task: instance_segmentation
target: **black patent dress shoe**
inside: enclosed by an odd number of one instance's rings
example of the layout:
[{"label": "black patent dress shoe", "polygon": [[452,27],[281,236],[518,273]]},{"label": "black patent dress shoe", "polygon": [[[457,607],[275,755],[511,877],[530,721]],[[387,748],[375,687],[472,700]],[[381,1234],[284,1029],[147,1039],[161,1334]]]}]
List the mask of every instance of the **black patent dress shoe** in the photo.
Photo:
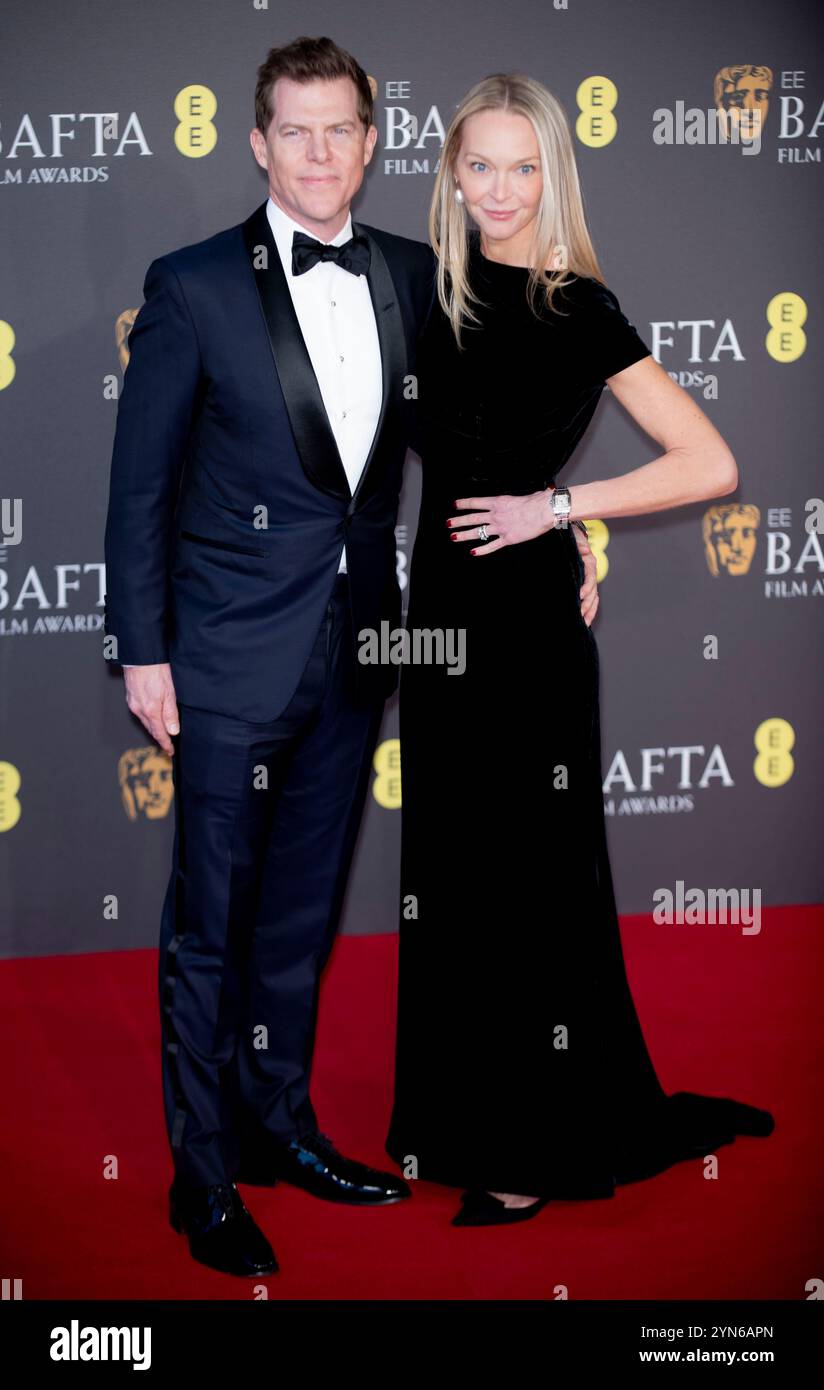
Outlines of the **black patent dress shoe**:
[{"label": "black patent dress shoe", "polygon": [[171,1186],[169,1196],[170,1223],[176,1231],[187,1235],[191,1254],[194,1259],[220,1272],[247,1277],[263,1277],[277,1272],[278,1266],[273,1249],[245,1206],[233,1183],[217,1184],[205,1187],[196,1187],[180,1182],[176,1177]]},{"label": "black patent dress shoe", "polygon": [[411,1197],[411,1190],[405,1182],[393,1174],[376,1170],[340,1154],[329,1137],[318,1131],[313,1131],[287,1143],[269,1139],[257,1158],[244,1160],[236,1176],[236,1181],[253,1185],[271,1185],[277,1178],[301,1188],[315,1196],[335,1202],[362,1205],[389,1205]]},{"label": "black patent dress shoe", "polygon": [[461,1197],[462,1205],[450,1224],[457,1226],[501,1225],[524,1221],[532,1218],[549,1202],[549,1197],[539,1198],[528,1206],[519,1208],[506,1206],[502,1201],[486,1191],[478,1189],[470,1189]]}]

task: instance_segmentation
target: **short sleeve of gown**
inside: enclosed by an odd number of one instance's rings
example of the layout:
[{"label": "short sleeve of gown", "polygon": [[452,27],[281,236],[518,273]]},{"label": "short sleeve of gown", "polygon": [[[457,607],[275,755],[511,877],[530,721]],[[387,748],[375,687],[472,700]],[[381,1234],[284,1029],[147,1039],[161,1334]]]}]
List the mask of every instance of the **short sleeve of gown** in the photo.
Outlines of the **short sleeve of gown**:
[{"label": "short sleeve of gown", "polygon": [[604,382],[611,376],[652,354],[649,347],[623,312],[616,294],[596,280],[587,280],[584,320],[586,340],[583,346],[587,372],[595,381]]}]

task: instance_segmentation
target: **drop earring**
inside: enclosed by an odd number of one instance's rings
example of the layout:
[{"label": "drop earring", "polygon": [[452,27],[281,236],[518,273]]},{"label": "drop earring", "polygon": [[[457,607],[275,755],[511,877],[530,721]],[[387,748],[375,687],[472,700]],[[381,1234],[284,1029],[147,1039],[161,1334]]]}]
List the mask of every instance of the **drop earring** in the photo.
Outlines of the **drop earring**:
[{"label": "drop earring", "polygon": [[462,204],[464,201],[464,196],[462,191],[458,185],[456,179],[455,184],[455,198],[458,203]]}]

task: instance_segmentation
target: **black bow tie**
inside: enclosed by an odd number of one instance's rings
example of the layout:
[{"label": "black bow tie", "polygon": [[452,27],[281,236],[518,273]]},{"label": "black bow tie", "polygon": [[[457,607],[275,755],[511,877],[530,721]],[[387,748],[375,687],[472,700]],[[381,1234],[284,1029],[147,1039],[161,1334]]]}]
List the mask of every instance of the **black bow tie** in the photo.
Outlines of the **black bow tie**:
[{"label": "black bow tie", "polygon": [[297,231],[293,233],[292,250],[292,272],[296,275],[303,274],[320,261],[331,261],[355,275],[366,274],[369,268],[371,259],[369,242],[363,234],[357,234],[341,245],[325,244],[306,234]]}]

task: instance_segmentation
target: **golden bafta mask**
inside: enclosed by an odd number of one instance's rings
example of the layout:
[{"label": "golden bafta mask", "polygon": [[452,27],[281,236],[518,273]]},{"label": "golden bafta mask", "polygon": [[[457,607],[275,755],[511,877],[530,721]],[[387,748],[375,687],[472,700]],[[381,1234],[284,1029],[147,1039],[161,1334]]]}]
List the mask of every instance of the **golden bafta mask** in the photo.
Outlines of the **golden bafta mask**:
[{"label": "golden bafta mask", "polygon": [[752,504],[739,503],[712,507],[703,515],[702,530],[707,563],[711,574],[716,577],[722,573],[737,576],[748,573],[755,552],[760,515],[759,508]]},{"label": "golden bafta mask", "polygon": [[714,94],[715,106],[719,113],[721,132],[726,141],[733,139],[742,143],[758,137],[763,131],[769,107],[769,95],[773,82],[772,69],[762,65],[736,65],[723,68],[716,74],[714,81]]},{"label": "golden bafta mask", "polygon": [[123,753],[118,762],[118,777],[124,808],[129,819],[133,821],[143,818],[151,820],[164,818],[168,813],[173,797],[172,760],[154,745],[130,750]]},{"label": "golden bafta mask", "polygon": [[138,313],[139,309],[127,309],[118,316],[115,327],[115,338],[122,372],[125,372],[129,360],[128,337]]}]

